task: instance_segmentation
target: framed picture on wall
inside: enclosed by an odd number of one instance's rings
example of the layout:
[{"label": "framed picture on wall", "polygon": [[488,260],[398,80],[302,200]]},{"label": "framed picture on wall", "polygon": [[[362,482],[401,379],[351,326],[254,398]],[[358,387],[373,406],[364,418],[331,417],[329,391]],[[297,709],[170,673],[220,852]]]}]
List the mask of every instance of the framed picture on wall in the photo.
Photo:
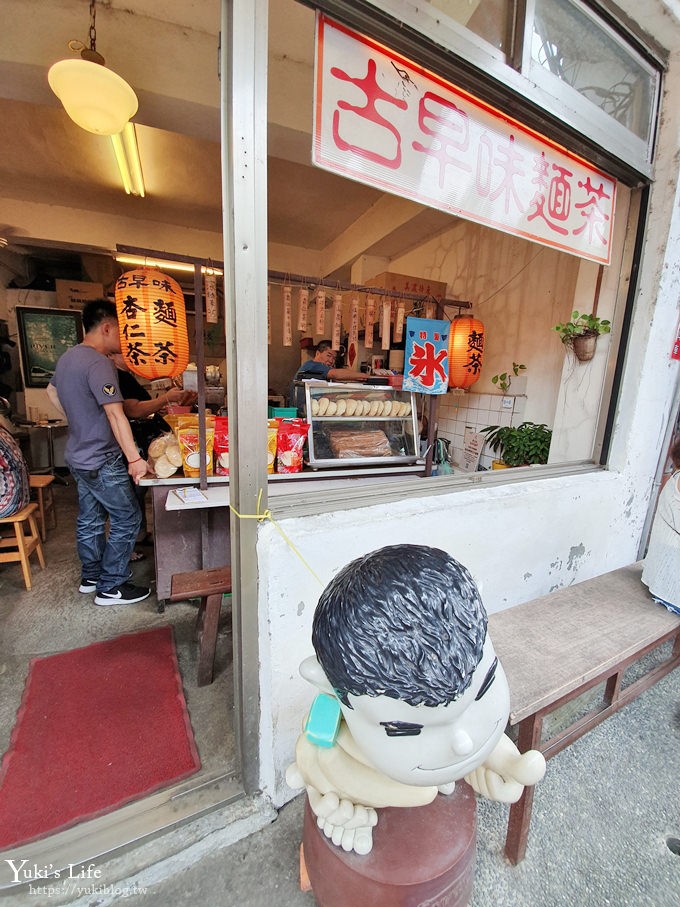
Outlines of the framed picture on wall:
[{"label": "framed picture on wall", "polygon": [[76,310],[22,306],[16,306],[16,311],[24,384],[28,388],[46,388],[53,376],[57,361],[64,352],[82,341],[83,335],[81,312]]}]

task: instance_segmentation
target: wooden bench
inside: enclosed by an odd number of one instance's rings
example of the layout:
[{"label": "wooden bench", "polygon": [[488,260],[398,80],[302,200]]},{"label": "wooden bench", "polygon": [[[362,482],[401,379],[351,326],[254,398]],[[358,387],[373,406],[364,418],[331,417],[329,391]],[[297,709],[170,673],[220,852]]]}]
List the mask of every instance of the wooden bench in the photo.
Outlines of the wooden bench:
[{"label": "wooden bench", "polygon": [[231,567],[215,568],[174,574],[171,579],[171,592],[169,600],[174,602],[192,598],[200,598],[200,604],[196,622],[196,634],[199,644],[199,652],[197,676],[197,686],[203,686],[212,683],[219,620],[223,594],[231,592]]},{"label": "wooden bench", "polygon": [[[511,700],[510,725],[517,725],[519,750],[539,749],[548,760],[630,701],[680,664],[680,618],[654,602],[641,580],[642,564],[634,564],[552,593],[489,617],[489,630],[496,652],[508,678]],[[522,798],[510,808],[505,854],[512,864],[520,862],[525,855],[534,795],[540,795],[540,783],[537,788],[526,788]],[[549,714],[600,684],[605,684],[602,698],[587,714],[543,740],[543,721]],[[627,685],[622,684],[624,670],[667,641],[673,641],[672,652]]]}]

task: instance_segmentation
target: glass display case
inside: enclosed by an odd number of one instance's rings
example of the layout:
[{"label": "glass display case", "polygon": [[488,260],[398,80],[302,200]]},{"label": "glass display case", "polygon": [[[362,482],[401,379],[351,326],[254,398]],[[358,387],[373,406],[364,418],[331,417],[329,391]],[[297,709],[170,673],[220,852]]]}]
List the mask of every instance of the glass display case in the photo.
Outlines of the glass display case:
[{"label": "glass display case", "polygon": [[415,399],[413,394],[392,386],[369,386],[362,384],[345,384],[311,381],[305,383],[306,417],[311,426],[308,437],[308,463],[311,468],[406,464],[416,463],[418,457],[418,432]]}]

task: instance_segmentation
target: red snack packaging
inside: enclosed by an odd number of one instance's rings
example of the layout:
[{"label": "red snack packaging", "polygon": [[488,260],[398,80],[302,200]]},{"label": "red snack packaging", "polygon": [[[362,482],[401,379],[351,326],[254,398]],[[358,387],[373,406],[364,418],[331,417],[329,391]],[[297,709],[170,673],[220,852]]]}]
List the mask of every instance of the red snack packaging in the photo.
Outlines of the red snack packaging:
[{"label": "red snack packaging", "polygon": [[217,416],[215,420],[213,447],[213,455],[216,475],[229,475],[229,447],[228,424],[228,417],[221,417]]},{"label": "red snack packaging", "polygon": [[302,419],[278,419],[277,446],[277,473],[285,474],[301,472],[303,467],[303,451],[310,425]]}]

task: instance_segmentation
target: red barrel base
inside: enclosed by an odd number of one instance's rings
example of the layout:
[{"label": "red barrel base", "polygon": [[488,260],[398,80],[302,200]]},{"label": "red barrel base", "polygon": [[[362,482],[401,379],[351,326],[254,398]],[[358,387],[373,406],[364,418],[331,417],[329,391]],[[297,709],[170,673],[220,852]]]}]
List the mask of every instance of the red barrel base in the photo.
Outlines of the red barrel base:
[{"label": "red barrel base", "polygon": [[466,783],[460,781],[451,797],[439,795],[430,805],[413,808],[388,808],[380,810],[378,824],[373,833],[373,850],[364,856],[346,852],[332,844],[318,827],[308,801],[305,810],[303,836],[304,859],[314,895],[319,907],[459,907],[466,907],[470,901],[474,874],[476,839],[476,805],[474,793]]}]

